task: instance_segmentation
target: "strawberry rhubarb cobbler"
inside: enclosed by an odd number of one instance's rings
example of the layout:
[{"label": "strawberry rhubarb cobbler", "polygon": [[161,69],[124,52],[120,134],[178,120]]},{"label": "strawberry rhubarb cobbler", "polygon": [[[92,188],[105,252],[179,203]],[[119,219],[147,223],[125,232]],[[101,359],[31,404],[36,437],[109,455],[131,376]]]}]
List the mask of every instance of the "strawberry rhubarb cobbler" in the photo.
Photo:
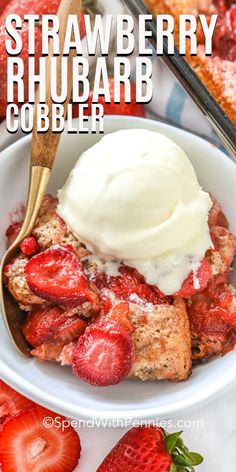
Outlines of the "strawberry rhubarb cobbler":
[{"label": "strawberry rhubarb cobbler", "polygon": [[[128,376],[145,380],[164,380],[178,381],[187,379],[191,373],[192,365],[206,360],[216,355],[223,355],[234,348],[236,341],[236,307],[233,288],[229,280],[230,270],[236,251],[236,236],[230,232],[228,220],[216,200],[200,188],[189,160],[180,148],[163,136],[138,129],[139,140],[135,129],[106,136],[81,157],[66,185],[59,193],[59,200],[50,195],[45,196],[32,234],[19,245],[19,253],[4,269],[5,285],[22,310],[24,336],[32,348],[31,354],[40,360],[56,362],[64,366],[71,366],[74,374],[84,381],[96,386],[114,385]],[[129,199],[124,198],[124,192],[117,195],[120,206],[123,198],[128,212],[127,231],[123,227],[118,239],[123,239],[119,259],[105,205],[111,206],[115,200],[115,193],[107,202],[97,202],[97,207],[91,206],[83,225],[82,218],[79,224],[81,239],[77,234],[71,217],[69,225],[61,216],[64,211],[69,214],[69,209],[63,201],[69,202],[74,177],[78,181],[81,174],[91,204],[92,199],[85,171],[82,167],[93,159],[91,152],[94,148],[110,193],[114,182],[109,178],[105,161],[101,162],[99,155],[105,155],[105,145],[109,148],[116,134],[121,142],[131,140],[131,149],[137,154],[132,137],[139,141],[136,146],[146,148],[146,153],[140,150],[140,161],[136,158],[136,167],[129,166],[126,170],[137,176],[140,186],[132,185],[142,197],[130,214],[130,189],[133,182],[129,181]],[[140,212],[144,206],[147,213],[142,187],[151,189],[153,201],[148,203],[151,212],[146,219],[142,240],[154,233],[150,229],[151,215],[154,211],[154,219],[159,225],[154,237],[157,242],[159,255],[152,264],[147,265],[147,255],[143,264],[130,258],[130,265],[122,254],[129,234],[133,234],[128,254],[140,246],[141,225],[134,241],[133,223],[137,230],[135,207]],[[178,222],[183,212],[191,219],[200,198],[202,213],[198,214],[197,250],[195,242],[191,247],[198,251],[199,244],[205,241],[204,252],[198,262],[191,256],[190,261],[193,265],[188,265],[186,255],[175,241],[184,239],[184,248],[190,248],[190,242],[186,239],[191,230],[189,226],[179,227]],[[177,259],[171,259],[172,266],[169,273],[170,251],[160,256],[160,248],[163,243],[160,232],[173,220],[175,231],[172,236],[176,246]],[[165,190],[168,178],[173,182],[173,172],[177,172],[176,177],[190,179],[175,190],[179,197],[174,203],[171,199],[171,212],[163,212],[166,204]],[[95,234],[97,248],[86,237],[86,229],[93,219],[95,213],[102,212],[102,225],[93,231],[101,233],[101,240],[104,244],[102,256],[99,234]],[[14,240],[21,226],[21,221],[10,225],[6,232],[8,245]],[[155,163],[161,176],[157,197],[149,173],[153,175]],[[116,257],[105,257],[109,252],[106,242],[106,234],[114,244],[112,251]],[[107,161],[116,179],[120,170],[110,166],[111,155]],[[149,160],[142,175],[136,171],[143,163]],[[206,214],[206,228],[200,225],[201,214]],[[123,171],[122,180],[124,188],[127,175]],[[102,185],[100,178],[93,166],[98,181],[96,185]],[[82,206],[79,193],[84,190],[78,186],[78,200]],[[127,165],[120,158],[119,167]],[[153,139],[153,153],[151,158],[150,148]],[[107,190],[101,188],[102,195],[106,196]],[[181,203],[187,194],[187,199],[182,208]],[[161,206],[158,217],[155,207]],[[202,234],[206,229],[209,239]],[[161,184],[164,195],[159,194]],[[167,161],[167,178],[164,172]],[[178,162],[179,167],[174,167],[173,162]],[[112,207],[113,216],[119,220]],[[153,241],[149,239],[148,251]],[[89,168],[89,180],[93,171]],[[117,153],[122,152],[122,143]],[[158,141],[159,147],[154,153]],[[160,265],[163,270],[158,272]]]}]

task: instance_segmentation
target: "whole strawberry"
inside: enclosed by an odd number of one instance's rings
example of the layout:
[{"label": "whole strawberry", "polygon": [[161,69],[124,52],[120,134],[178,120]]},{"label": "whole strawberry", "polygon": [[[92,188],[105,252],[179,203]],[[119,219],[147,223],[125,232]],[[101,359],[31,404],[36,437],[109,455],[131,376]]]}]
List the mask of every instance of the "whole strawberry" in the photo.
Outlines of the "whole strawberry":
[{"label": "whole strawberry", "polygon": [[161,427],[148,426],[150,427],[143,427],[133,428],[125,434],[104,460],[97,470],[97,472],[188,472],[194,472],[193,466],[200,464],[203,460],[202,456],[196,453],[190,452],[184,444],[180,437],[181,433],[167,434]]},{"label": "whole strawberry", "polygon": [[[145,109],[143,105],[136,103],[136,85],[133,83],[131,83],[131,103],[125,103],[125,88],[124,84],[120,84],[120,103],[114,103],[114,78],[110,76],[109,81],[109,87],[111,99],[111,103],[105,103],[105,100],[103,96],[100,96],[98,103],[104,105],[104,113],[107,115],[125,115],[145,117]],[[91,91],[87,104],[88,104],[88,109],[84,110],[86,115],[91,115],[91,106],[93,102],[93,91]]]}]

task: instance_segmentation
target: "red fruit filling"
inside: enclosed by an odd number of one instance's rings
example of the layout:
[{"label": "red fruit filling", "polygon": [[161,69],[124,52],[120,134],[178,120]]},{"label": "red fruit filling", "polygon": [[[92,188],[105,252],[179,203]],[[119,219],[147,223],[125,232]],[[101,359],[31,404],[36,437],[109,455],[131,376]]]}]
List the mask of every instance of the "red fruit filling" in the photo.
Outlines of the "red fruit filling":
[{"label": "red fruit filling", "polygon": [[17,222],[10,224],[10,225],[7,229],[5,234],[7,238],[7,245],[8,247],[14,242],[20,231],[22,224],[22,222]]},{"label": "red fruit filling", "polygon": [[155,305],[160,304],[168,304],[171,302],[171,298],[166,296],[156,287],[146,284],[143,277],[134,269],[125,266],[119,268],[120,276],[114,276],[108,277],[103,273],[97,273],[93,281],[99,289],[105,288],[109,288],[118,298],[125,300],[132,301],[132,296],[135,295],[140,299],[147,302],[151,303]]},{"label": "red fruit filling", "polygon": [[224,343],[231,339],[235,337],[236,323],[236,311],[234,301],[234,295],[229,286],[229,272],[218,276],[211,280],[211,281],[207,287],[201,294],[194,296],[189,305],[188,310],[190,321],[191,332],[203,339],[216,339]]},{"label": "red fruit filling", "polygon": [[31,256],[35,254],[39,251],[39,246],[35,238],[31,236],[26,238],[20,243],[20,245],[19,246],[23,254],[27,256]]},{"label": "red fruit filling", "polygon": [[105,295],[102,295],[100,300],[101,320],[105,315],[107,319],[115,321],[125,328],[131,335],[134,331],[133,325],[130,320],[130,309],[129,302],[125,301],[113,301]]},{"label": "red fruit filling", "polygon": [[184,282],[181,288],[175,295],[176,296],[186,297],[186,298],[190,297],[195,293],[199,291],[202,291],[207,285],[209,281],[212,276],[212,267],[210,263],[208,262],[206,258],[204,258],[195,276],[193,272],[192,271]]}]

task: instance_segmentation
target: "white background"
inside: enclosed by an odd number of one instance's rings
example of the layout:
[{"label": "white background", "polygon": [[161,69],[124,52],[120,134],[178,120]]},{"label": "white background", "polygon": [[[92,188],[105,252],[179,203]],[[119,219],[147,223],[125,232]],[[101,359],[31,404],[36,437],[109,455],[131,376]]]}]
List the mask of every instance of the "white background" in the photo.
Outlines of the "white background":
[{"label": "white background", "polygon": [[[200,453],[204,456],[204,463],[196,468],[196,472],[236,472],[236,386],[227,392],[223,394],[220,398],[213,400],[190,415],[179,418],[182,420],[200,420],[202,426],[189,428],[187,422],[184,429],[183,438],[186,444],[190,449]],[[82,453],[80,463],[76,471],[81,472],[95,472],[103,459],[125,432],[127,430],[120,428],[116,429],[108,428],[80,428],[78,431],[81,439],[82,447]],[[179,430],[177,427],[172,430]],[[178,418],[172,420],[176,422]]]}]

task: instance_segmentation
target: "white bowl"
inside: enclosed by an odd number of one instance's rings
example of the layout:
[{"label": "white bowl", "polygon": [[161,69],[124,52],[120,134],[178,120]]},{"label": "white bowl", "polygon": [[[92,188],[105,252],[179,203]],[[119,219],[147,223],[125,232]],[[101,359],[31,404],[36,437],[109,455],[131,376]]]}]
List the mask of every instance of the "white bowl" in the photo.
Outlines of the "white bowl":
[{"label": "white bowl", "polygon": [[[178,414],[196,405],[214,395],[231,383],[236,376],[236,351],[229,353],[225,357],[216,359],[206,364],[194,368],[193,373],[189,380],[180,383],[162,382],[147,382],[128,380],[116,386],[104,388],[92,387],[80,381],[74,376],[69,368],[65,368],[45,362],[41,363],[34,359],[25,359],[18,354],[10,341],[4,326],[0,325],[0,334],[1,356],[0,363],[0,375],[5,381],[30,398],[47,407],[73,418],[98,418],[113,419],[163,417]],[[106,117],[105,122],[105,133],[126,128],[145,128],[163,133],[171,138],[185,150],[192,162],[203,187],[218,199],[230,221],[232,230],[236,232],[236,216],[235,212],[236,190],[236,166],[229,158],[211,144],[191,134],[168,125],[138,118],[126,117]],[[28,175],[28,163],[30,151],[30,136],[15,143],[1,154],[0,163],[0,187],[1,191],[0,206],[0,250],[2,255],[5,248],[4,232],[9,222],[9,213],[26,198]],[[49,186],[49,192],[56,194],[58,188],[62,186],[70,170],[81,152],[99,140],[101,136],[92,134],[72,135],[64,132]]]}]

